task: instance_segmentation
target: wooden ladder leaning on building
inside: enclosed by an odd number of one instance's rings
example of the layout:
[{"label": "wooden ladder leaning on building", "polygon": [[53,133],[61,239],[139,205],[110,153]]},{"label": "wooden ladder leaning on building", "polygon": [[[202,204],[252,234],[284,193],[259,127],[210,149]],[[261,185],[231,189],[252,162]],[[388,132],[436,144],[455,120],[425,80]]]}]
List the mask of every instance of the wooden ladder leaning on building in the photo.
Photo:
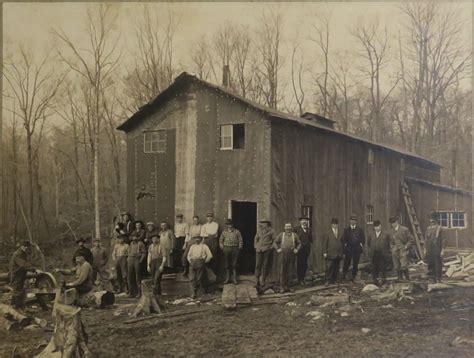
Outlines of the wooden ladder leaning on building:
[{"label": "wooden ladder leaning on building", "polygon": [[424,240],[423,236],[414,206],[412,201],[410,191],[408,185],[404,179],[402,179],[401,184],[402,193],[405,205],[409,218],[414,237],[416,244],[416,249],[415,251],[418,259],[422,260],[423,254],[422,245],[424,245]]}]

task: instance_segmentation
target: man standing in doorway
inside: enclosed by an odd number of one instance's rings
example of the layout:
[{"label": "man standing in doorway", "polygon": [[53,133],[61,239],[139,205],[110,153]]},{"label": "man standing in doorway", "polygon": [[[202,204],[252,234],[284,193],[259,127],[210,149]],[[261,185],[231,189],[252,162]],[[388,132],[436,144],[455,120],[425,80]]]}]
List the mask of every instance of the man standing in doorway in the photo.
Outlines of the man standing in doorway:
[{"label": "man standing in doorway", "polygon": [[212,258],[209,264],[215,274],[217,275],[217,252],[219,244],[218,241],[218,232],[219,228],[218,224],[214,220],[214,213],[208,213],[206,217],[207,217],[207,222],[202,225],[201,234],[203,239],[203,243],[208,246],[212,254]]},{"label": "man standing in doorway", "polygon": [[413,241],[413,237],[408,228],[399,224],[399,218],[395,216],[389,219],[392,228],[391,233],[391,249],[394,269],[397,271],[397,275],[399,280],[403,280],[403,274],[407,280],[410,280],[408,266],[408,258],[409,250],[411,246]]},{"label": "man standing in doorway", "polygon": [[268,266],[270,261],[272,250],[273,242],[275,238],[275,234],[271,226],[271,222],[268,220],[260,220],[260,227],[255,237],[254,242],[254,247],[256,251],[256,264],[255,269],[256,285],[257,289],[265,285],[266,280],[268,272]]},{"label": "man standing in doorway", "polygon": [[297,259],[297,276],[299,284],[304,285],[305,283],[304,281],[307,270],[308,264],[308,259],[310,255],[313,239],[312,229],[309,225],[309,218],[305,217],[300,217],[300,225],[296,228],[295,232],[298,236],[301,242],[301,247],[298,252]]},{"label": "man standing in doorway", "polygon": [[176,221],[174,227],[174,234],[175,238],[173,252],[174,266],[176,269],[183,268],[182,258],[184,250],[185,242],[186,238],[189,233],[189,225],[183,221],[183,215],[179,213],[176,217]]},{"label": "man standing in doorway", "polygon": [[436,213],[432,213],[430,216],[430,223],[426,230],[425,238],[426,242],[425,255],[427,261],[428,267],[428,273],[432,278],[435,283],[441,281],[442,273],[442,265],[443,267],[442,259],[447,240],[443,229],[438,223],[438,218]]},{"label": "man standing in doorway", "polygon": [[243,239],[240,231],[233,227],[233,223],[231,219],[227,219],[225,223],[226,225],[226,229],[222,233],[219,240],[219,245],[224,254],[225,265],[226,271],[226,279],[225,284],[230,283],[232,273],[233,279],[233,283],[236,284],[238,283],[237,278],[237,262],[240,250],[243,248]]},{"label": "man standing in doorway", "polygon": [[301,247],[301,243],[299,237],[293,230],[291,223],[286,223],[284,227],[284,232],[280,233],[274,242],[274,247],[281,256],[280,261],[280,294],[288,291],[294,292],[289,287],[291,268],[295,267],[295,259],[298,252]]},{"label": "man standing in doorway", "polygon": [[354,213],[350,217],[350,223],[349,227],[345,228],[343,235],[344,253],[343,277],[345,280],[349,267],[352,261],[352,275],[351,280],[353,283],[356,278],[358,271],[358,265],[361,253],[363,252],[363,247],[365,243],[365,234],[362,228],[357,225],[357,217]]}]

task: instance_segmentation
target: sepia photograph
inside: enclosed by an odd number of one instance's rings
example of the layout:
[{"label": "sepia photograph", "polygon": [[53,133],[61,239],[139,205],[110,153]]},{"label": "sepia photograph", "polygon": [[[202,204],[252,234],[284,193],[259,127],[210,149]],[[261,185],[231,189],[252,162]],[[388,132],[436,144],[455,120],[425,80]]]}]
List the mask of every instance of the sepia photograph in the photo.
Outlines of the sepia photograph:
[{"label": "sepia photograph", "polygon": [[474,338],[473,100],[472,87],[473,3],[469,1],[269,1],[3,2],[0,143],[0,358],[171,357],[474,357]]}]

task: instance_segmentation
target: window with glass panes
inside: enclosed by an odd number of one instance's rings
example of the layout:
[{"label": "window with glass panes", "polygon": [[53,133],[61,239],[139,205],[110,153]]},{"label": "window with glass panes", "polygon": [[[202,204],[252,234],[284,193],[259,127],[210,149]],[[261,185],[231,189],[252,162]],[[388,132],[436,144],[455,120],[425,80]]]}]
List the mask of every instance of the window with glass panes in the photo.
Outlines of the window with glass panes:
[{"label": "window with glass panes", "polygon": [[158,131],[150,131],[144,132],[144,153],[166,153],[166,131],[162,130]]},{"label": "window with glass panes", "polygon": [[438,212],[438,223],[443,227],[448,228],[449,226],[449,213],[447,212]]},{"label": "window with glass panes", "polygon": [[465,212],[452,212],[451,215],[451,223],[453,228],[462,228],[466,227],[465,222]]},{"label": "window with glass panes", "polygon": [[233,126],[231,125],[222,125],[221,128],[221,132],[220,141],[221,139],[220,148],[223,149],[233,149]]},{"label": "window with glass panes", "polygon": [[374,221],[373,215],[374,217],[374,207],[371,205],[366,205],[366,223],[369,224],[373,224],[373,219]]}]

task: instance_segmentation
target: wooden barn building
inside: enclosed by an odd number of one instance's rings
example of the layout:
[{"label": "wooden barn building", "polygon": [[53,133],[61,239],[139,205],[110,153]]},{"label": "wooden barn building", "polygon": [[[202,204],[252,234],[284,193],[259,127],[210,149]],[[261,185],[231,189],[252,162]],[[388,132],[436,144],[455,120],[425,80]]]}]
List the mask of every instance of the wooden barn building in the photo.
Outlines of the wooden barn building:
[{"label": "wooden barn building", "polygon": [[241,272],[251,271],[254,264],[253,239],[259,219],[271,219],[274,229],[280,231],[286,222],[296,223],[301,215],[309,216],[317,239],[311,260],[315,269],[323,269],[319,237],[329,227],[332,216],[339,218],[341,227],[347,225],[351,212],[358,215],[360,225],[367,231],[371,230],[372,220],[379,219],[387,228],[389,216],[400,215],[404,223],[414,231],[425,231],[429,213],[438,211],[441,223],[448,228],[449,246],[465,247],[472,246],[472,204],[470,192],[440,185],[440,165],[408,152],[337,131],[333,121],[308,112],[300,118],[261,105],[234,94],[226,88],[203,81],[187,73],[181,73],[171,85],[117,128],[127,133],[127,209],[140,219],[158,221],[165,220],[173,224],[175,214],[182,213],[189,223],[195,213],[204,220],[207,212],[213,211],[219,224],[231,217],[244,236],[244,249],[240,259]]}]

